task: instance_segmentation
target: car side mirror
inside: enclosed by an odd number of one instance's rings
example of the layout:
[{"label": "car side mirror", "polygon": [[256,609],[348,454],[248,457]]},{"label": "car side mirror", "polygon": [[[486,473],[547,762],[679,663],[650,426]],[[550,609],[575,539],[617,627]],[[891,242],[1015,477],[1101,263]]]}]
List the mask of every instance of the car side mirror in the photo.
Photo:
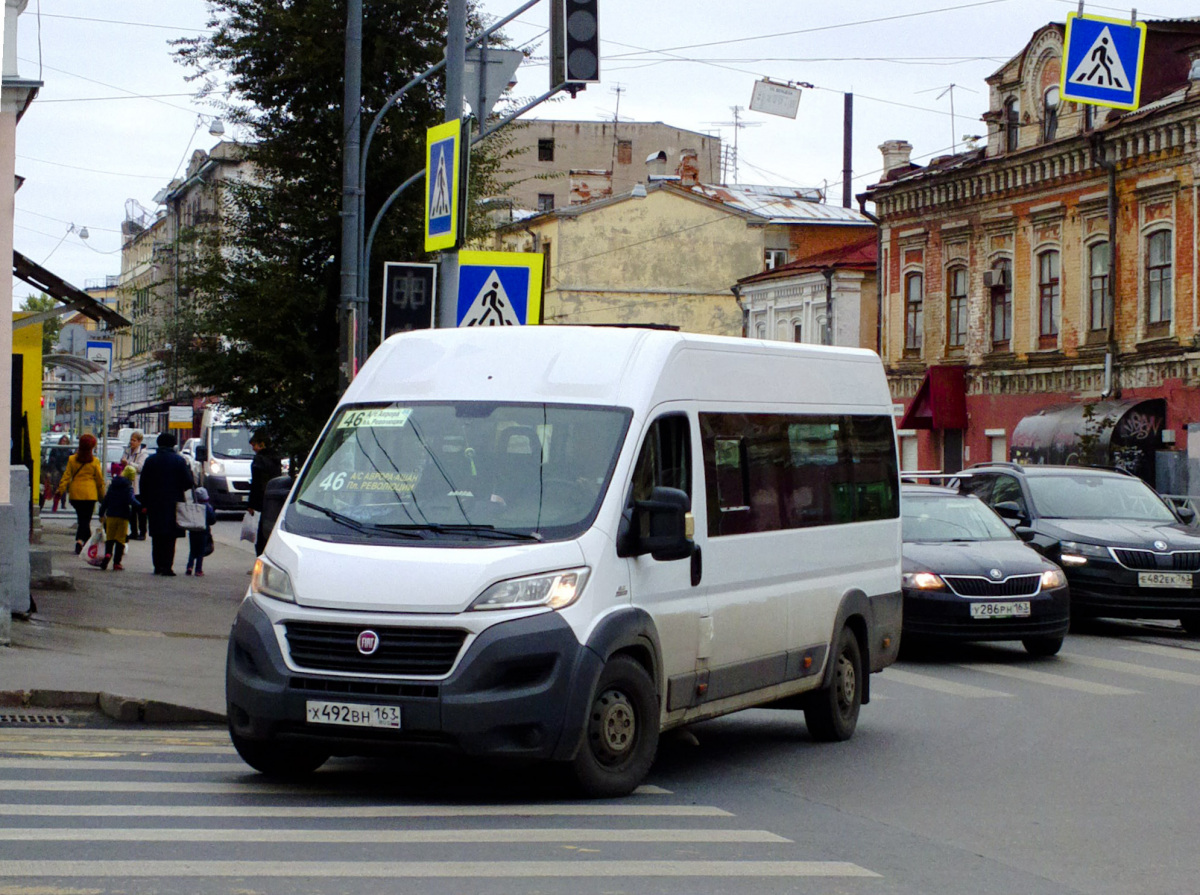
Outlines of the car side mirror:
[{"label": "car side mirror", "polygon": [[654,487],[650,499],[635,502],[620,540],[621,548],[618,553],[623,556],[634,556],[649,553],[656,561],[671,561],[691,557],[694,547],[691,538],[694,524],[690,512],[690,499],[686,492],[675,488]]},{"label": "car side mirror", "polygon": [[1018,525],[1013,527],[1014,534],[1024,542],[1029,543],[1033,541],[1037,534],[1035,530],[1026,526]]},{"label": "car side mirror", "polygon": [[1024,520],[1026,517],[1024,511],[1019,503],[1015,501],[1003,501],[994,505],[993,509],[999,515],[1006,520]]},{"label": "car side mirror", "polygon": [[1196,518],[1196,513],[1191,507],[1185,506],[1178,506],[1174,508],[1177,516],[1184,524],[1190,524],[1194,522]]}]

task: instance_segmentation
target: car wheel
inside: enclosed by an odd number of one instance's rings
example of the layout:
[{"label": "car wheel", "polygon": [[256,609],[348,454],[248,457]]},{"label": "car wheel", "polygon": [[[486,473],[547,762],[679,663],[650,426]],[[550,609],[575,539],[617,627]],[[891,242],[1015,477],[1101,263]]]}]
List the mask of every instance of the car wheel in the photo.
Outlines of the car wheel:
[{"label": "car wheel", "polygon": [[230,735],[234,746],[240,757],[250,766],[264,775],[276,778],[293,779],[305,776],[314,771],[328,760],[329,754],[320,750],[281,744],[271,740],[252,740],[241,737],[231,730]]},{"label": "car wheel", "polygon": [[1195,613],[1182,616],[1180,622],[1185,632],[1195,635],[1200,633],[1200,613]]},{"label": "car wheel", "polygon": [[611,659],[602,670],[587,718],[583,741],[572,764],[575,779],[586,796],[601,798],[624,796],[633,791],[649,771],[656,753],[659,736],[659,706],[657,694],[651,677],[639,663],[627,656],[620,655]]},{"label": "car wheel", "polygon": [[842,741],[849,739],[855,731],[862,699],[862,680],[863,670],[861,652],[858,640],[853,631],[844,627],[839,634],[832,659],[834,663],[833,676],[829,686],[816,692],[805,709],[805,720],[807,728],[815,740],[827,742]]},{"label": "car wheel", "polygon": [[1063,636],[1037,636],[1022,639],[1022,643],[1026,651],[1031,655],[1045,657],[1052,656],[1058,653],[1064,641]]}]

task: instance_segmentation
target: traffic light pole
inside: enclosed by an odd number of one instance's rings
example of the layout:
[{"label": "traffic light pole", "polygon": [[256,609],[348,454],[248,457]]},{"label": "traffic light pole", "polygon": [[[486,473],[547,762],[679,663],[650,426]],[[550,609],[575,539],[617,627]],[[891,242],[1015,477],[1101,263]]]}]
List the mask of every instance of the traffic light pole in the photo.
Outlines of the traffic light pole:
[{"label": "traffic light pole", "polygon": [[[446,59],[445,104],[444,122],[460,120],[463,114],[463,84],[465,65],[466,27],[466,0],[449,0]],[[457,322],[457,307],[453,298],[457,290],[459,270],[458,248],[452,247],[442,255],[439,277],[441,281],[435,326],[440,327],[454,327]],[[466,196],[465,190],[459,195]]]},{"label": "traffic light pole", "polygon": [[359,151],[361,102],[362,0],[348,0],[345,45],[345,75],[343,117],[344,127],[343,152],[342,230],[339,317],[339,387],[344,391],[356,374],[360,354],[357,348],[360,329],[365,336],[366,322],[359,300],[358,276],[358,216],[360,206],[357,193],[359,181]]}]

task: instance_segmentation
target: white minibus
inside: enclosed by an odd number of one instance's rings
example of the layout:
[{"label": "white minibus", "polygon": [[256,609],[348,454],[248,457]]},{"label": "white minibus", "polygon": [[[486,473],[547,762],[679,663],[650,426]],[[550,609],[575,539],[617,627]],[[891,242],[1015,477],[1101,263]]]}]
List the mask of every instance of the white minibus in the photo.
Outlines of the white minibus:
[{"label": "white minibus", "polygon": [[231,632],[227,664],[228,719],[234,746],[249,764],[263,773],[291,777],[315,769],[332,755],[368,754],[405,744],[439,744],[470,754],[563,762],[588,796],[630,793],[650,770],[662,731],[754,706],[801,709],[814,740],[850,738],[869,693],[869,676],[895,661],[902,627],[898,464],[890,395],[880,359],[870,351],[697,335],[649,328],[532,326],[435,330],[395,335],[374,353],[343,396],[287,497]]}]

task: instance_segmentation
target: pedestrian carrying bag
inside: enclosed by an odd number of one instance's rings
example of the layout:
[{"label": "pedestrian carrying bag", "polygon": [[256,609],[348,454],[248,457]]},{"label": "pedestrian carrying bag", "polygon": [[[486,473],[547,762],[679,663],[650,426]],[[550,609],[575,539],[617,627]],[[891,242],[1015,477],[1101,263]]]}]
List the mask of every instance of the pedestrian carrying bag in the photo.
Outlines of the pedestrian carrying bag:
[{"label": "pedestrian carrying bag", "polygon": [[215,543],[211,531],[207,532],[202,555],[206,557],[212,554],[215,550]]},{"label": "pedestrian carrying bag", "polygon": [[204,504],[195,503],[192,498],[192,492],[188,491],[186,496],[187,500],[176,503],[176,526],[188,531],[203,531],[207,528]]},{"label": "pedestrian carrying bag", "polygon": [[86,564],[99,568],[103,562],[105,551],[105,540],[103,528],[97,528],[93,532],[81,551],[81,557]]},{"label": "pedestrian carrying bag", "polygon": [[258,516],[247,513],[243,516],[240,533],[240,540],[245,540],[253,544],[257,542]]}]

